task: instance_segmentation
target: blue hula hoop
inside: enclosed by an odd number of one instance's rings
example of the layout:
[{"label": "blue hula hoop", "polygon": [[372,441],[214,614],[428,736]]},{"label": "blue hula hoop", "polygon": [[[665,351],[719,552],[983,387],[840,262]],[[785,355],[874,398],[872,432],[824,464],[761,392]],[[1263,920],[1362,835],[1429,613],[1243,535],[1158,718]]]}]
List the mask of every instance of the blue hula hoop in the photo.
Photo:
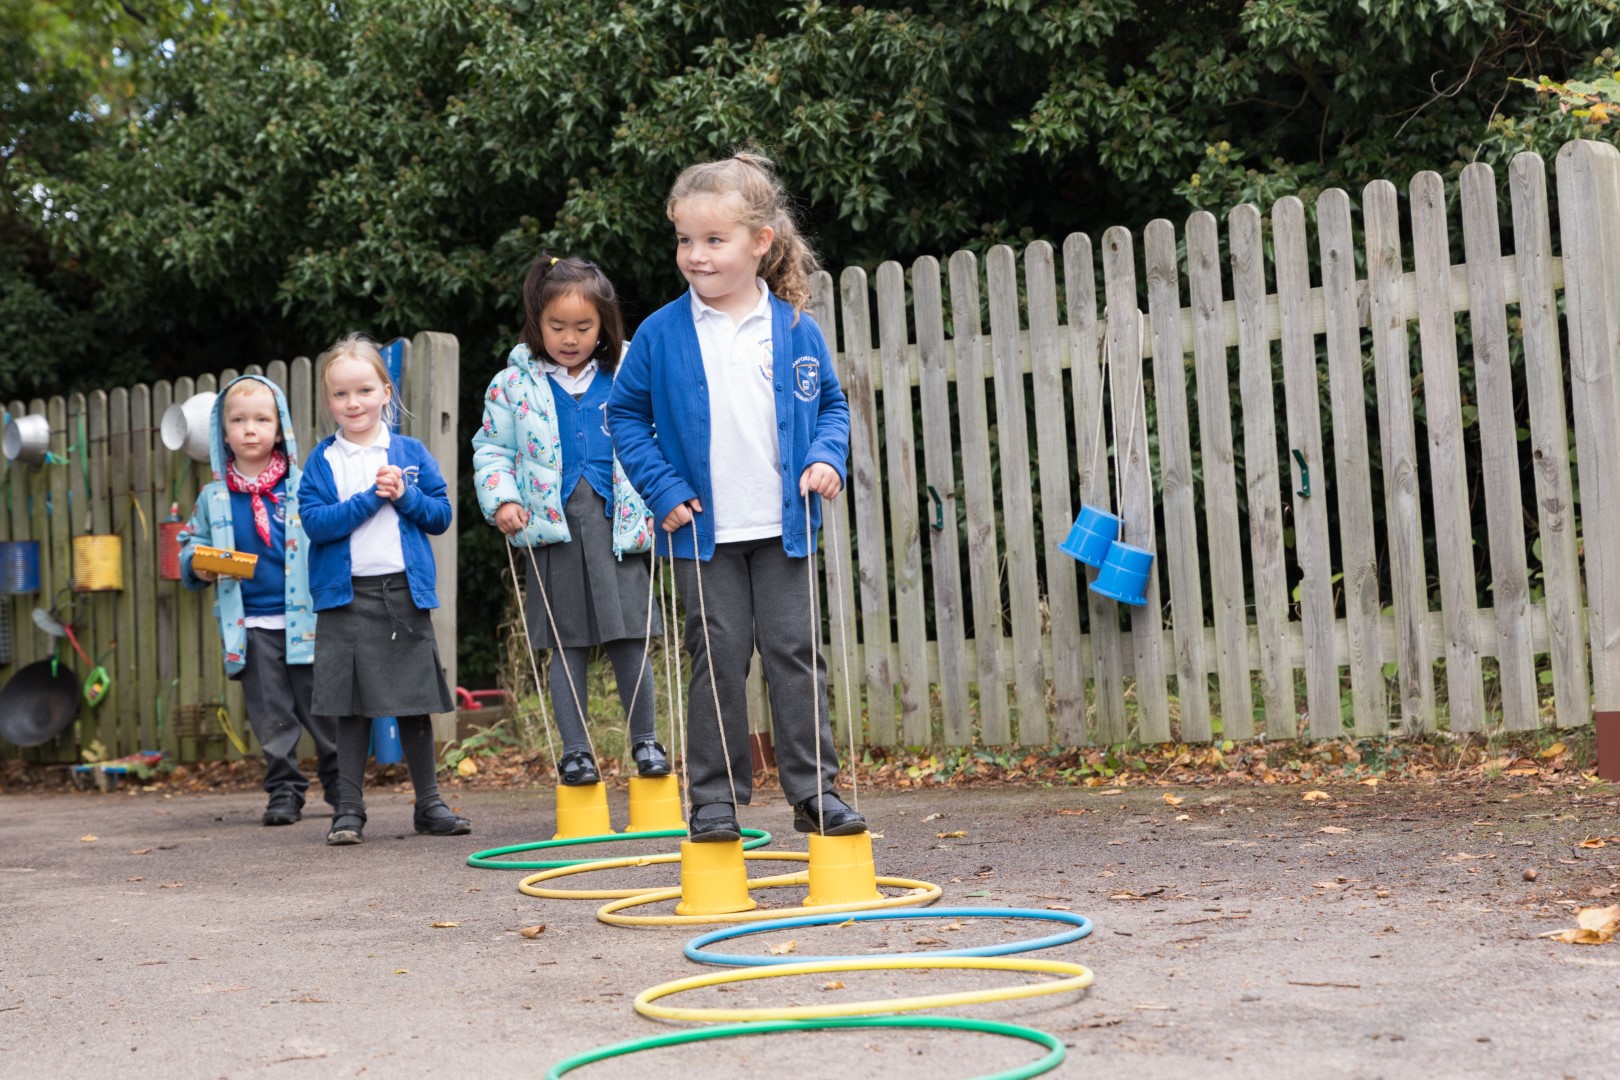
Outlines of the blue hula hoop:
[{"label": "blue hula hoop", "polygon": [[921,911],[905,909],[810,915],[723,928],[701,935],[686,943],[684,955],[694,962],[718,965],[753,966],[866,959],[860,956],[807,956],[802,954],[750,956],[706,951],[706,946],[741,936],[813,926],[898,919],[981,918],[1010,918],[1064,923],[1069,929],[1043,937],[999,944],[951,950],[882,955],[945,957],[992,957],[1046,949],[1078,940],[1089,935],[1094,927],[1088,917],[1071,912],[1014,908],[954,907]]},{"label": "blue hula hoop", "polygon": [[[513,861],[503,860],[501,856],[536,850],[553,850],[561,848],[646,839],[688,837],[688,829],[682,828],[597,835],[526,843],[488,849],[474,853],[467,858],[467,865],[476,868],[503,870],[542,870],[557,869],[584,863],[610,860],[618,857],[609,855],[570,859]],[[772,839],[771,833],[763,830],[745,828],[740,831],[744,838],[743,849],[747,851],[768,845]]]}]

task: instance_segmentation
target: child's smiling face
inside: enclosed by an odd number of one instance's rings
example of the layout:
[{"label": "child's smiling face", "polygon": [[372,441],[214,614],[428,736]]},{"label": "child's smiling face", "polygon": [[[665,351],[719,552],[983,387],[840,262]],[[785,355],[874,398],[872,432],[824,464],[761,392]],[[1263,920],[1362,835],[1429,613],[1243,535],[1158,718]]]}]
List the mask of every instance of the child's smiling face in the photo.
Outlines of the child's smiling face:
[{"label": "child's smiling face", "polygon": [[270,460],[280,434],[279,412],[274,396],[268,388],[256,384],[252,387],[229,394],[223,408],[224,439],[234,458],[238,471],[249,477],[256,476]]},{"label": "child's smiling face", "polygon": [[673,207],[672,218],[677,240],[677,265],[702,301],[740,321],[759,301],[756,280],[760,263],[774,239],[774,230],[768,226],[753,231],[740,219],[733,199],[703,195],[683,200]]},{"label": "child's smiling face", "polygon": [[351,357],[343,357],[328,363],[324,379],[328,409],[343,434],[351,443],[369,445],[376,441],[382,429],[380,420],[391,397],[391,385],[380,377],[371,363]]}]

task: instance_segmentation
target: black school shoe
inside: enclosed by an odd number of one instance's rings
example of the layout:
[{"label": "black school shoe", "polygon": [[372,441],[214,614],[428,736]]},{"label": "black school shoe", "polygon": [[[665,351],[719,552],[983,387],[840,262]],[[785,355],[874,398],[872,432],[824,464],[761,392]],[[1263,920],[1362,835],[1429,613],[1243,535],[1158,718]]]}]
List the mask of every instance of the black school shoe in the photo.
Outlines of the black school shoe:
[{"label": "black school shoe", "polygon": [[694,808],[689,821],[689,837],[692,842],[722,842],[741,840],[740,827],[735,817],[734,806],[729,803],[709,803]]},{"label": "black school shoe", "polygon": [[417,833],[444,836],[469,834],[473,828],[470,820],[455,813],[444,803],[442,797],[435,796],[427,802],[416,806],[414,814],[414,828]]},{"label": "black school shoe", "polygon": [[330,846],[356,845],[363,842],[363,828],[367,819],[364,809],[350,807],[337,810],[334,815],[330,829],[326,837],[326,844]]},{"label": "black school shoe", "polygon": [[558,764],[560,782],[566,786],[580,786],[599,783],[601,778],[593,758],[588,751],[574,751],[563,755]]},{"label": "black school shoe", "polygon": [[279,790],[271,794],[261,820],[263,826],[283,826],[298,822],[301,818],[302,799],[292,790]]},{"label": "black school shoe", "polygon": [[835,794],[828,792],[818,796],[813,796],[794,805],[794,827],[796,831],[831,836],[842,836],[859,834],[868,830],[867,822],[863,816],[846,804]]},{"label": "black school shoe", "polygon": [[655,777],[669,775],[671,767],[664,747],[655,740],[648,739],[633,744],[632,753],[639,777]]}]

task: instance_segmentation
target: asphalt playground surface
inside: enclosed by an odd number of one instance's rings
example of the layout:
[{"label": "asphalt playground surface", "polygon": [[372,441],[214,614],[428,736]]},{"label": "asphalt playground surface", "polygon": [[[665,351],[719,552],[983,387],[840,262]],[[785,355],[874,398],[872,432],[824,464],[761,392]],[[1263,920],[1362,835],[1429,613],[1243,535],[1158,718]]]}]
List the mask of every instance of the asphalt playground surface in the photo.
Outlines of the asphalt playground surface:
[{"label": "asphalt playground surface", "polygon": [[[1069,1057],[1052,1076],[1393,1078],[1562,1077],[1598,1080],[1620,1074],[1620,944],[1572,946],[1538,936],[1572,926],[1574,906],[1620,904],[1620,811],[1613,790],[1500,785],[1328,787],[1329,800],[1303,801],[1301,788],[973,789],[864,794],[860,805],[874,823],[877,873],[940,883],[943,905],[1075,910],[1095,920],[1090,938],[1030,956],[1087,964],[1097,981],[1081,992],[953,1008],[943,1013],[1026,1024],[1062,1038]],[[411,834],[409,794],[374,791],[364,846],[325,848],[326,806],[290,828],[260,827],[260,795],[12,794],[0,799],[0,1058],[7,1076],[267,1077],[540,1076],[557,1060],[594,1047],[685,1027],[639,1017],[630,1003],[647,986],[708,971],[680,953],[697,928],[613,928],[595,920],[596,901],[535,900],[516,891],[522,873],[468,868],[468,853],[552,835],[552,791],[460,793],[451,801],[476,822],[472,836],[444,839]],[[777,1035],[664,1049],[586,1067],[573,1077],[785,1076],[958,1078],[991,1074],[1036,1060],[1040,1049],[1003,1038],[954,1032],[882,1030]],[[666,1004],[742,1007],[855,1001],[1025,984],[1045,977],[1005,972],[896,971],[766,980],[681,994]],[[760,954],[792,942],[795,955],[885,953],[968,946],[1053,933],[1059,927],[1001,919],[917,919],[750,936],[715,948]],[[774,832],[773,850],[804,850],[779,795],[742,810],[742,823]],[[569,879],[588,888],[678,883],[676,867],[652,866]],[[761,903],[792,915],[803,889],[757,890]],[[673,840],[593,848],[611,856],[673,849]],[[612,793],[615,824],[625,821],[623,789]]]}]

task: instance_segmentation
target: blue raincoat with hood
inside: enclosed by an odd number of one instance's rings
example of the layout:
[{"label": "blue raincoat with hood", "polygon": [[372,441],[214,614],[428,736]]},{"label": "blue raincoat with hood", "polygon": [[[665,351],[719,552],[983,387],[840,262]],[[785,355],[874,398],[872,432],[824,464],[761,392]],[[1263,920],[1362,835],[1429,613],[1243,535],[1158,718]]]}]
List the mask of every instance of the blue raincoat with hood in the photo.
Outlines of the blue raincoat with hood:
[{"label": "blue raincoat with hood", "polygon": [[[309,586],[308,542],[301,523],[297,493],[301,472],[289,408],[281,388],[263,376],[245,375],[220,390],[210,414],[210,459],[214,479],[200,491],[193,514],[180,534],[181,581],[189,589],[204,589],[209,584],[196,576],[192,569],[193,543],[234,550],[235,538],[231,499],[224,477],[229,453],[223,433],[223,410],[228,390],[238,382],[254,379],[269,389],[275,398],[280,422],[280,444],[289,462],[285,483],[285,568],[286,662],[290,664],[313,664],[316,624]],[[244,604],[239,580],[224,575],[217,580],[214,609],[222,637],[226,672],[235,677],[245,666],[247,646]]]}]

